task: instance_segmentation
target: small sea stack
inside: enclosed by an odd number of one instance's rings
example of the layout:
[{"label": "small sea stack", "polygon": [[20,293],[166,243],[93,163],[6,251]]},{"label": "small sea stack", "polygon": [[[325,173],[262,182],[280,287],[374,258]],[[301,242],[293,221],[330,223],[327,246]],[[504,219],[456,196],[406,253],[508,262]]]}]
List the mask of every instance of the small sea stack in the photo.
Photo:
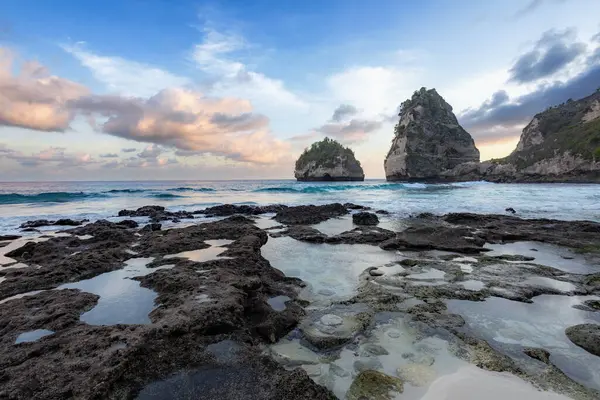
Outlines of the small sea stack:
[{"label": "small sea stack", "polygon": [[355,157],[354,152],[349,148],[332,139],[326,138],[321,141],[313,143],[310,147],[305,150],[296,162],[294,176],[299,181],[363,181],[365,175],[360,163]]}]

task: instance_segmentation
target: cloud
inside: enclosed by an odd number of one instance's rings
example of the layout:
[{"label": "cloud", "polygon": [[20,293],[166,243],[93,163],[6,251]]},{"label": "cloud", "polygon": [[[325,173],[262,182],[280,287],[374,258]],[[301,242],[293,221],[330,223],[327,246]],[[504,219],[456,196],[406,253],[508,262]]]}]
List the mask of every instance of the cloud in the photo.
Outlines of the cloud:
[{"label": "cloud", "polygon": [[137,155],[139,158],[146,159],[154,159],[158,158],[159,155],[163,153],[163,151],[159,146],[155,145],[148,145],[142,152]]},{"label": "cloud", "polygon": [[77,167],[81,167],[98,163],[88,153],[76,154],[67,153],[65,148],[59,147],[51,147],[36,153],[28,155],[18,151],[10,150],[4,146],[0,148],[0,157],[15,161],[16,162],[25,167],[37,167],[46,164],[52,167],[60,168]]},{"label": "cloud", "polygon": [[138,150],[135,148],[122,148],[121,151],[125,153],[128,153],[135,152]]},{"label": "cloud", "polygon": [[62,49],[75,57],[80,63],[91,71],[95,79],[105,84],[111,92],[123,95],[130,96],[149,97],[161,90],[170,87],[183,87],[188,85],[192,82],[188,78],[176,75],[162,69],[145,64],[113,56],[101,56],[85,49],[82,43],[74,45],[61,45]]},{"label": "cloud", "polygon": [[249,99],[259,108],[282,108],[307,109],[308,104],[298,96],[285,87],[283,81],[269,77],[259,72],[253,71],[250,67],[240,60],[241,52],[250,46],[243,37],[229,33],[223,33],[211,28],[204,28],[203,33],[203,40],[192,48],[191,57],[197,68],[207,74],[211,82],[210,91],[221,96],[237,96]]},{"label": "cloud", "polygon": [[417,78],[419,71],[413,68],[399,68],[390,66],[380,67],[361,66],[350,68],[330,76],[327,79],[328,90],[333,98],[343,104],[352,104],[366,115],[373,117],[380,114],[389,114],[394,113],[401,99],[410,97],[418,83]]},{"label": "cloud", "polygon": [[542,85],[532,92],[512,99],[505,99],[499,104],[493,101],[494,97],[498,98],[498,92],[489,100],[484,103],[479,108],[468,110],[459,117],[462,124],[469,128],[484,131],[489,131],[496,127],[502,127],[509,129],[516,126],[526,124],[536,114],[551,106],[559,104],[571,98],[578,99],[587,96],[600,86],[600,63],[589,67],[586,71],[565,82],[557,82],[547,85]]},{"label": "cloud", "polygon": [[67,102],[89,93],[88,88],[69,80],[50,75],[47,69],[42,65],[34,61],[21,63],[19,74],[13,74],[14,54],[8,50],[0,47],[0,125],[20,127],[44,131],[63,131],[67,129],[74,116],[73,112],[66,106]]},{"label": "cloud", "polygon": [[273,137],[268,130],[268,119],[264,116],[253,114],[250,101],[233,98],[208,98],[197,92],[188,89],[170,88],[161,91],[148,99],[103,95],[92,95],[69,102],[71,107],[84,114],[106,118],[105,122],[100,125],[103,132],[109,134],[136,141],[171,147],[181,150],[220,155],[233,160],[263,164],[277,162],[288,149],[289,145]]},{"label": "cloud", "polygon": [[357,114],[358,114],[358,109],[355,107],[351,105],[347,104],[342,104],[335,109],[333,114],[331,120],[335,122],[339,122],[347,118],[347,117],[351,117]]},{"label": "cloud", "polygon": [[103,158],[115,158],[119,157],[118,154],[114,153],[106,153],[104,154],[100,154],[100,157]]},{"label": "cloud", "polygon": [[325,135],[332,136],[346,143],[350,143],[365,140],[368,134],[380,128],[382,124],[380,121],[363,120],[357,119],[353,119],[348,122],[342,123],[328,123],[316,129],[316,131]]},{"label": "cloud", "polygon": [[586,44],[575,41],[575,32],[572,28],[562,31],[552,30],[545,32],[535,45],[533,49],[519,57],[513,66],[509,71],[510,75],[510,80],[519,83],[526,83],[535,81],[552,75],[561,70],[567,66],[586,51]]},{"label": "cloud", "polygon": [[547,3],[553,2],[554,3],[562,3],[567,0],[530,0],[524,7],[518,10],[514,13],[513,17],[518,19],[533,13],[542,6]]}]

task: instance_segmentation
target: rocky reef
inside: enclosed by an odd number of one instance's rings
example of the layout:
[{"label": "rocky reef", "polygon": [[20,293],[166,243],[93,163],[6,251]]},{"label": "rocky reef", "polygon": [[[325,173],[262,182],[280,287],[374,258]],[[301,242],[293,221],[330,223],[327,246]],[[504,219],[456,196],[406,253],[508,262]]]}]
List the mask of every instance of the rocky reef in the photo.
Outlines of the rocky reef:
[{"label": "rocky reef", "polygon": [[484,180],[498,182],[600,182],[600,89],[591,95],[576,101],[571,99],[564,103],[550,108],[534,116],[531,122],[525,127],[515,150],[508,157],[479,163],[468,163],[460,165],[451,170],[443,172],[440,177],[443,180]]},{"label": "rocky reef", "polygon": [[[436,215],[426,213],[405,218],[379,212],[374,215],[367,206],[334,203],[323,205],[287,206],[221,205],[191,212],[194,218],[163,229],[159,222],[186,216],[154,205],[119,212],[117,216],[38,236],[0,236],[0,399],[239,399],[346,399],[439,398],[447,390],[458,390],[457,382],[438,389],[453,374],[468,386],[464,392],[484,393],[493,383],[505,399],[516,384],[526,394],[519,398],[544,399],[549,390],[576,400],[598,399],[600,384],[598,342],[600,324],[600,226],[597,222],[518,218],[514,216],[459,213]],[[464,379],[477,370],[477,378]],[[511,373],[500,376],[490,371]]]},{"label": "rocky reef", "polygon": [[352,150],[329,138],[326,138],[321,141],[312,144],[310,148],[306,149],[296,162],[294,176],[299,181],[363,181],[365,176],[360,163],[356,158]]},{"label": "rocky reef", "polygon": [[439,180],[441,172],[455,168],[459,164],[470,162],[479,162],[479,152],[470,134],[461,127],[449,104],[433,89],[422,88],[413,94],[412,98],[402,103],[399,115],[400,119],[395,128],[395,136],[384,163],[386,178],[390,181],[418,181]]}]

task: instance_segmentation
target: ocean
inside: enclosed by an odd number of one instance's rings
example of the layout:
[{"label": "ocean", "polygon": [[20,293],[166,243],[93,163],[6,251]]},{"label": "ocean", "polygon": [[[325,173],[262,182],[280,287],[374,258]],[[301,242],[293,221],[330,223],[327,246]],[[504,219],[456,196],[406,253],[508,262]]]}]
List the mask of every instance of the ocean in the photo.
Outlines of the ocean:
[{"label": "ocean", "polygon": [[389,183],[384,180],[368,180],[364,182],[304,183],[288,180],[259,180],[253,181],[180,181],[64,182],[10,182],[0,183],[0,234],[16,233],[20,224],[30,219],[83,218],[93,220],[114,217],[120,209],[132,209],[151,204],[162,205],[171,210],[194,210],[225,203],[262,205],[279,203],[288,205],[311,204],[323,204],[335,202],[351,202],[389,211],[403,217],[425,212],[440,214],[452,212],[503,213],[508,206],[514,208],[519,216],[525,218],[550,218],[570,220],[582,219],[600,222],[600,185],[586,184],[498,184],[483,182],[469,182],[445,184],[403,183]]}]

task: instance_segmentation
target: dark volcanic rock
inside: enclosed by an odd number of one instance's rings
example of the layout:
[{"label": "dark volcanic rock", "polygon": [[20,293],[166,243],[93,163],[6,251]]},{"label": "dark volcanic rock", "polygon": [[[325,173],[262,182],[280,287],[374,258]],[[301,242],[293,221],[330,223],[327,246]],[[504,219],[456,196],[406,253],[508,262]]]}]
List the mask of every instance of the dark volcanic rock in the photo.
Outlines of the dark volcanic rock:
[{"label": "dark volcanic rock", "polygon": [[88,221],[87,219],[81,220],[63,219],[55,220],[57,221],[51,220],[41,219],[39,220],[28,221],[20,225],[20,228],[26,229],[31,228],[35,228],[45,226],[49,226],[53,225],[58,226],[79,226]]},{"label": "dark volcanic rock", "polygon": [[579,309],[585,311],[596,312],[600,311],[600,301],[598,300],[586,300],[581,304],[573,306],[574,308]]},{"label": "dark volcanic rock", "polygon": [[522,219],[517,217],[504,215],[489,215],[466,213],[452,213],[443,216],[442,220],[451,224],[477,229],[479,235],[489,242],[495,243],[507,241],[539,241],[579,249],[583,251],[600,251],[600,223],[588,221],[568,221],[545,219]]},{"label": "dark volcanic rock", "polygon": [[158,222],[166,220],[171,220],[174,222],[179,222],[180,219],[191,219],[195,218],[192,212],[185,211],[181,211],[171,212],[166,210],[165,207],[153,205],[140,207],[136,210],[123,210],[119,211],[118,216],[121,217],[125,216],[134,217],[149,217],[152,222]]},{"label": "dark volcanic rock", "polygon": [[35,243],[27,242],[24,246],[7,253],[6,256],[13,258],[28,265],[34,265],[38,268],[25,268],[7,271],[4,276],[6,280],[0,286],[0,299],[21,293],[36,290],[52,288],[62,283],[87,278],[122,267],[124,261],[132,256],[124,251],[136,238],[133,232],[119,225],[103,220],[73,229],[68,232],[78,235],[93,235],[90,239],[83,240],[73,236],[53,238],[47,241]]},{"label": "dark volcanic rock", "polygon": [[570,327],[565,330],[565,333],[570,340],[576,345],[597,356],[600,356],[600,325],[596,324],[581,324]]},{"label": "dark volcanic rock", "polygon": [[116,223],[116,224],[127,228],[136,228],[140,225],[135,221],[131,220],[125,220],[121,221]]},{"label": "dark volcanic rock", "polygon": [[[179,398],[191,395],[199,399],[335,399],[332,393],[313,382],[303,370],[288,371],[263,353],[263,345],[278,340],[296,326],[304,312],[296,300],[301,283],[298,279],[286,277],[261,256],[260,249],[267,241],[267,234],[244,216],[233,216],[220,221],[167,230],[143,231],[142,238],[126,227],[106,220],[70,230],[75,234],[89,234],[93,237],[84,241],[74,237],[57,237],[41,243],[30,243],[10,253],[10,257],[41,267],[8,271],[0,287],[0,298],[36,289],[49,288],[118,268],[132,255],[125,252],[134,241],[140,257],[154,257],[157,264],[176,264],[170,269],[160,269],[148,275],[135,278],[142,286],[157,292],[157,306],[149,315],[151,323],[140,325],[90,326],[79,321],[79,315],[96,303],[96,296],[74,290],[51,290],[0,304],[0,397],[10,399],[126,399]],[[205,240],[228,239],[233,241],[217,259],[201,263],[183,259],[161,259],[162,255],[209,247]],[[35,342],[13,345],[15,337],[23,331],[37,328],[50,329],[55,333]],[[275,311],[267,302],[271,297],[289,296],[285,310]]]},{"label": "dark volcanic rock", "polygon": [[312,205],[304,206],[288,207],[279,211],[274,218],[277,221],[283,224],[294,225],[310,225],[319,223],[327,220],[333,217],[337,217],[348,214],[349,210],[341,204],[337,203],[327,205],[317,206]]},{"label": "dark volcanic rock", "polygon": [[326,240],[327,243],[338,244],[336,243],[349,244],[368,244],[377,245],[396,236],[395,232],[381,228],[375,227],[359,227],[349,231],[347,231],[335,236],[329,237]]},{"label": "dark volcanic rock", "polygon": [[0,235],[0,241],[9,241],[18,239],[22,236],[18,235]]},{"label": "dark volcanic rock", "polygon": [[461,253],[478,253],[487,250],[482,247],[486,241],[473,234],[472,230],[465,228],[451,228],[443,226],[416,226],[407,228],[405,231],[400,232],[396,237],[388,240],[380,244],[380,247],[385,250],[438,250],[453,251]]},{"label": "dark volcanic rock", "polygon": [[150,232],[157,231],[161,230],[162,226],[160,223],[150,223],[143,227],[140,231],[140,233],[145,233]]},{"label": "dark volcanic rock", "polygon": [[354,224],[359,225],[365,225],[374,226],[378,224],[379,223],[379,219],[376,214],[368,212],[360,212],[352,215],[353,221]]},{"label": "dark volcanic rock", "polygon": [[208,216],[229,216],[237,214],[246,215],[258,215],[268,213],[275,213],[286,208],[286,206],[280,205],[258,206],[225,204],[207,208],[203,210],[197,211],[194,213],[201,214],[205,214]]}]

